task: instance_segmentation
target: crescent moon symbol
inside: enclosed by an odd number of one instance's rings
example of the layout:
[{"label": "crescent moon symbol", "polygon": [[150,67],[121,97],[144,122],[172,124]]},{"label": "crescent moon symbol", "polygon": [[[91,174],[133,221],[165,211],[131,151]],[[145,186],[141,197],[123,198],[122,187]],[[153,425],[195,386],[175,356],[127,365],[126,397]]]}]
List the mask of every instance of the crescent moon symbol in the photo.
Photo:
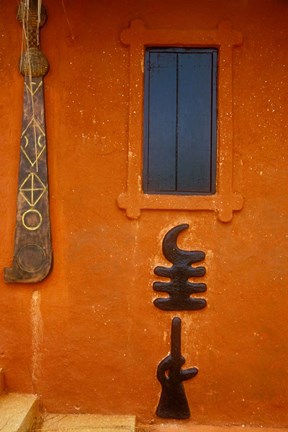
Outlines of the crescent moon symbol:
[{"label": "crescent moon symbol", "polygon": [[174,264],[180,263],[190,265],[191,263],[203,260],[205,256],[204,252],[200,251],[187,251],[179,249],[177,245],[177,240],[180,233],[181,232],[186,229],[190,226],[187,224],[182,224],[173,228],[166,234],[164,238],[162,247],[163,253],[167,260]]},{"label": "crescent moon symbol", "polygon": [[37,140],[39,147],[43,148],[44,144],[41,144],[41,138],[45,137],[43,136],[45,135],[40,135],[38,138],[38,142]]}]

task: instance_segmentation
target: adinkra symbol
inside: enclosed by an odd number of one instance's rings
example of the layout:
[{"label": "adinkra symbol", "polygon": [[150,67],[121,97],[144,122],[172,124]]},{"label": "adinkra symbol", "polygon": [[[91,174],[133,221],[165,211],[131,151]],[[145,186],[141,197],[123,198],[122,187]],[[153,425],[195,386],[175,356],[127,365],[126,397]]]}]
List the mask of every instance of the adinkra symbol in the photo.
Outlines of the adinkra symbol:
[{"label": "adinkra symbol", "polygon": [[179,233],[188,228],[189,224],[182,224],[171,229],[164,237],[162,246],[163,254],[173,265],[169,267],[158,266],[154,269],[154,273],[159,276],[170,278],[171,282],[153,282],[153,289],[158,292],[165,292],[169,294],[169,298],[158,298],[154,301],[154,305],[160,309],[168,311],[195,310],[203,309],[206,305],[206,300],[202,298],[196,298],[190,297],[192,294],[205,292],[207,287],[205,283],[192,283],[187,280],[190,278],[201,277],[205,275],[206,271],[205,267],[201,266],[195,267],[191,265],[205,259],[205,253],[202,251],[187,251],[179,249],[177,245],[177,240]]},{"label": "adinkra symbol", "polygon": [[42,215],[38,210],[34,208],[41,199],[44,194],[48,189],[38,176],[34,173],[30,173],[23,182],[20,187],[19,191],[21,195],[31,208],[24,212],[22,216],[22,223],[25,228],[30,231],[35,231],[41,226],[42,222]]},{"label": "adinkra symbol", "polygon": [[38,167],[37,165],[40,158],[46,147],[45,137],[45,133],[43,129],[38,122],[33,115],[31,119],[25,128],[22,133],[22,137],[21,150],[25,156],[32,168],[36,165],[36,171],[38,171]]},{"label": "adinkra symbol", "polygon": [[172,321],[171,330],[171,353],[160,362],[157,369],[157,378],[161,384],[162,390],[160,399],[156,413],[158,417],[166,418],[185,419],[190,417],[190,412],[184,388],[182,382],[190,379],[197,375],[198,369],[194,367],[182,370],[182,367],[185,363],[185,359],[181,353],[181,319],[178,317],[174,317]]},{"label": "adinkra symbol", "polygon": [[20,187],[19,190],[22,196],[28,204],[32,207],[34,207],[39,201],[40,200],[47,189],[45,185],[38,176],[34,173],[30,173],[23,182]]},{"label": "adinkra symbol", "polygon": [[39,83],[32,81],[31,81],[28,86],[26,82],[24,83],[25,85],[26,91],[29,92],[32,97],[34,96],[43,85],[42,79]]}]

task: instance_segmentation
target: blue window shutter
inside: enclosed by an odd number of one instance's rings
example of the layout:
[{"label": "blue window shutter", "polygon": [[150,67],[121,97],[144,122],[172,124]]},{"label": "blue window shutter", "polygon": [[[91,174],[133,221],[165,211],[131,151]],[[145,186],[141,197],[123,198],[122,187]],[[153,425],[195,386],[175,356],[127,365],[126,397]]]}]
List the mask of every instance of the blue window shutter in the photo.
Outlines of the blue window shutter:
[{"label": "blue window shutter", "polygon": [[217,49],[210,49],[152,48],[146,50],[145,67],[144,137],[144,157],[143,188],[146,193],[210,194],[215,192],[216,162],[216,96],[217,74]]},{"label": "blue window shutter", "polygon": [[149,72],[147,78],[149,80],[148,87],[146,109],[148,136],[147,161],[146,186],[149,191],[154,191],[168,192],[176,190],[176,175],[175,164],[176,142],[177,102],[177,54],[171,53],[158,53],[150,52],[148,60],[148,64]]}]

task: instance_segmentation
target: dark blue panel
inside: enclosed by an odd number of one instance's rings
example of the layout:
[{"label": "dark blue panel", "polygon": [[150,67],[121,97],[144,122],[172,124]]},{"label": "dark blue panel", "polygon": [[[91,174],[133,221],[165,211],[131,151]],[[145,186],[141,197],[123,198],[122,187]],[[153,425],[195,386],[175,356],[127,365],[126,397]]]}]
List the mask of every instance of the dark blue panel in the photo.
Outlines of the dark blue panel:
[{"label": "dark blue panel", "polygon": [[211,149],[212,147],[211,154],[211,193],[216,193],[216,177],[217,155],[217,83],[218,83],[217,79],[218,57],[218,53],[215,48],[212,53],[212,91],[211,122]]},{"label": "dark blue panel", "polygon": [[171,53],[154,53],[148,53],[148,59],[146,63],[146,80],[145,84],[146,100],[145,115],[146,119],[145,130],[145,150],[146,170],[144,190],[148,192],[175,192],[176,184],[176,163],[175,159],[176,153],[176,89],[177,85],[176,80],[177,68],[176,70],[177,54]]},{"label": "dark blue panel", "polygon": [[209,193],[211,190],[211,127],[212,77],[212,54],[208,53],[198,54],[178,54],[178,132],[177,189],[183,192],[188,192]]}]

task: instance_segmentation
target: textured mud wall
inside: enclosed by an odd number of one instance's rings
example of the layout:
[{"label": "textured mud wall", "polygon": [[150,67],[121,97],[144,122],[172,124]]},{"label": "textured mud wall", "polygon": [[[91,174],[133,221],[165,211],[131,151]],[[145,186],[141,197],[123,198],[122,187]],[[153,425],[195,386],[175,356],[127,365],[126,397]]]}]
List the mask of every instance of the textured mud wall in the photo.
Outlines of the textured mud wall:
[{"label": "textured mud wall", "polygon": [[[161,388],[155,376],[157,364],[169,351],[171,318],[176,314],[159,310],[153,306],[153,267],[167,264],[161,252],[161,241],[167,230],[180,223],[189,223],[190,229],[178,239],[180,248],[205,250],[207,274],[203,279],[207,286],[207,308],[197,312],[182,312],[182,349],[187,365],[199,367],[198,376],[185,384],[193,421],[204,423],[258,424],[284,426],[288,424],[287,243],[288,239],[287,176],[288,4],[285,0],[183,1],[97,1],[45,0],[49,20],[41,34],[41,45],[50,62],[50,71],[45,79],[46,113],[52,234],[54,257],[54,269],[45,281],[36,285],[5,285],[2,276],[0,282],[0,367],[4,368],[8,388],[12,391],[35,392],[42,396],[43,405],[48,411],[135,414],[144,422],[153,420]],[[235,213],[231,223],[221,223],[213,212],[143,211],[139,220],[129,220],[117,204],[117,196],[126,189],[129,94],[129,49],[120,42],[119,34],[134,19],[142,19],[150,28],[213,29],[226,18],[243,34],[243,45],[234,50],[233,64],[234,124],[234,189],[243,195],[245,203],[242,211]],[[23,79],[17,70],[21,46],[21,28],[15,19],[17,2],[2,0],[0,7],[0,218],[0,268],[9,267],[12,262],[23,88]]]}]

